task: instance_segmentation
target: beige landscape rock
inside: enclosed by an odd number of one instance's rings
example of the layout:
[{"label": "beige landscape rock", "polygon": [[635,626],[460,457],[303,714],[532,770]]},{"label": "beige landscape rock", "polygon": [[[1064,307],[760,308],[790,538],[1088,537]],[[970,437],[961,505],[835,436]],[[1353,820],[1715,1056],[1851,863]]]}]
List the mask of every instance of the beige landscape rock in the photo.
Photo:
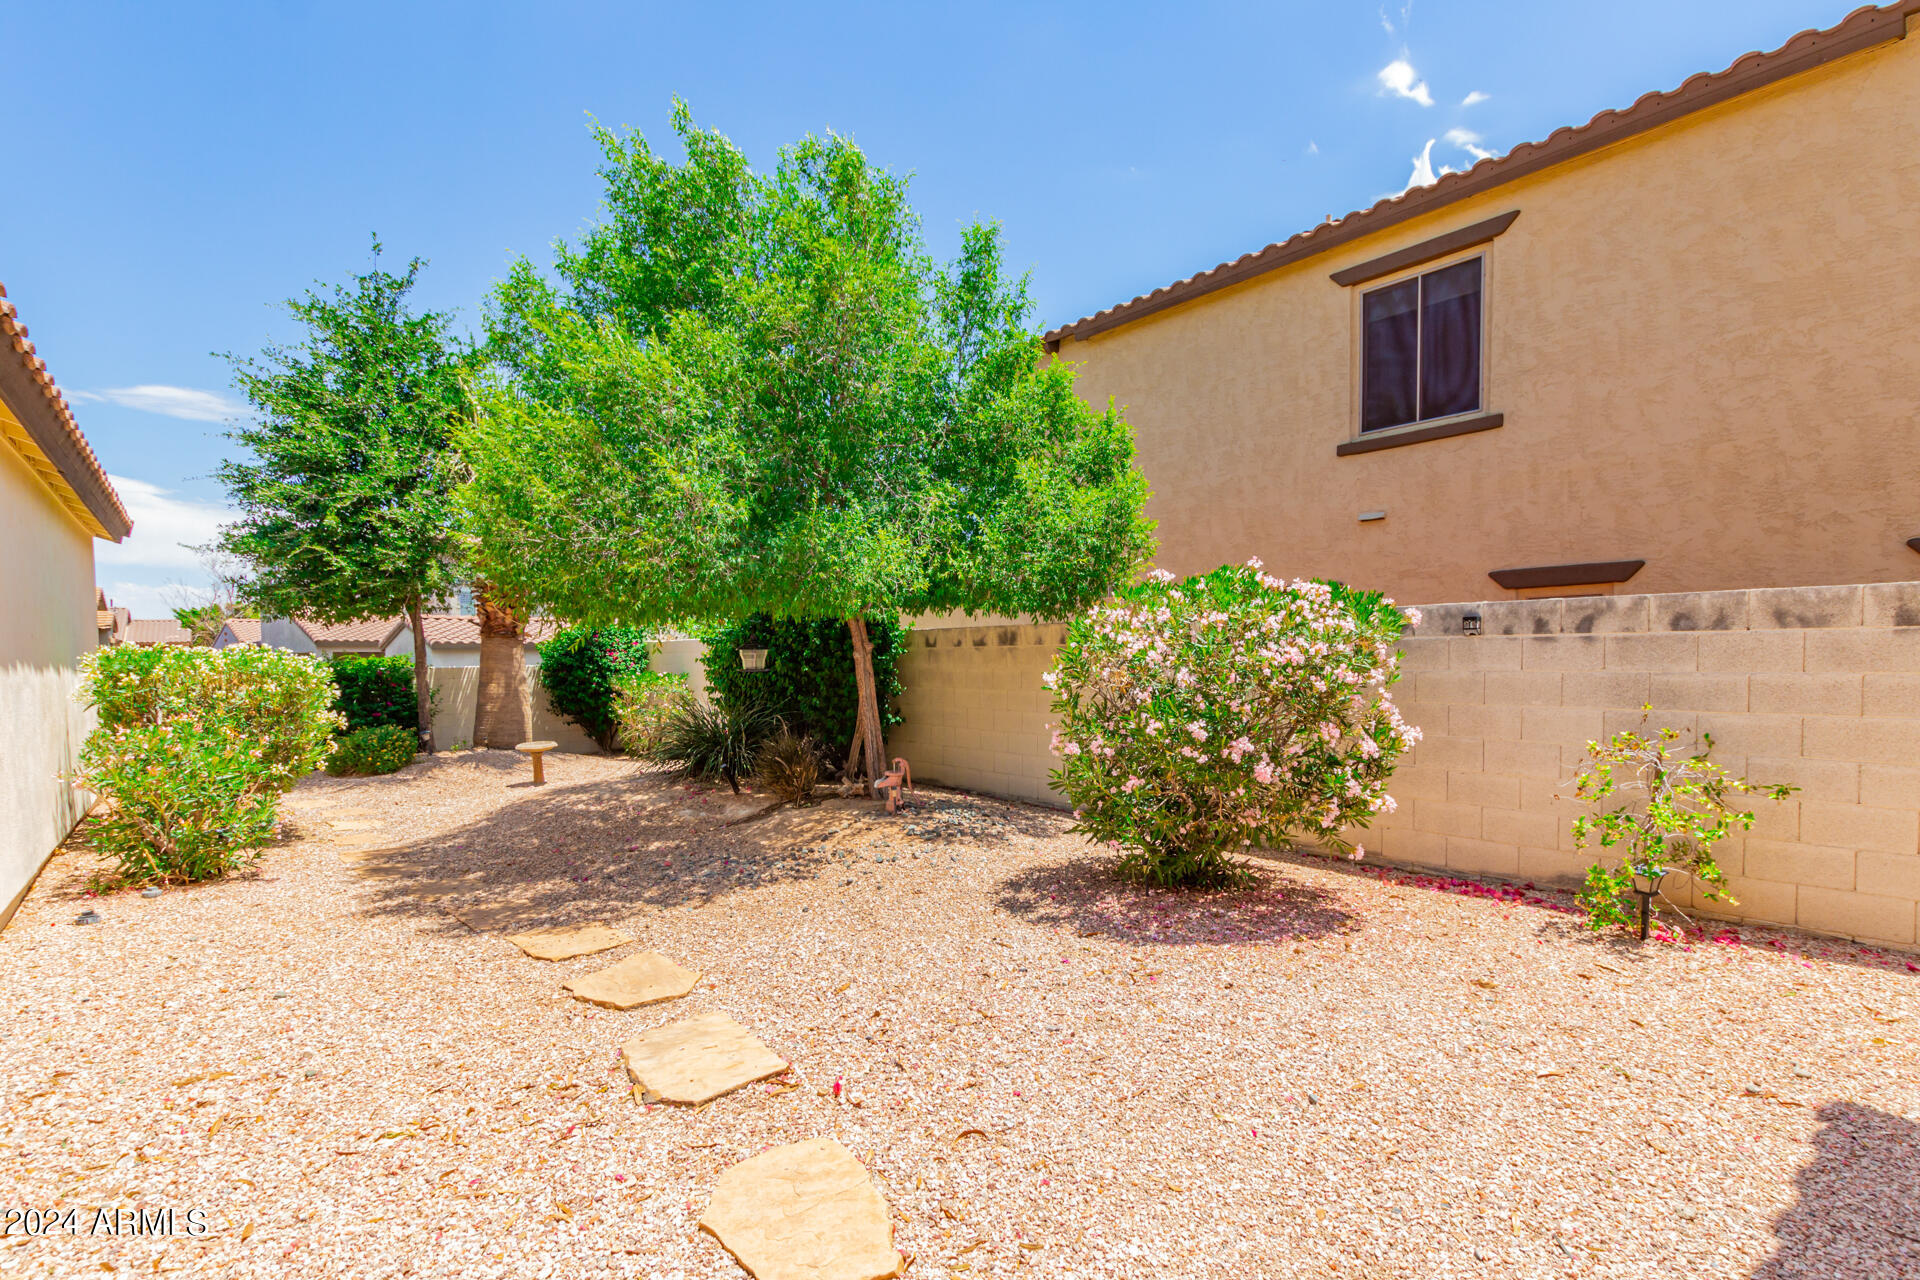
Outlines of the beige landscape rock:
[{"label": "beige landscape rock", "polygon": [[471,902],[456,909],[451,913],[474,932],[483,933],[514,926],[527,918],[532,910],[524,903],[513,901],[495,901],[491,902]]},{"label": "beige landscape rock", "polygon": [[881,1280],[899,1275],[903,1259],[893,1247],[889,1208],[860,1162],[835,1140],[821,1138],[778,1147],[730,1167],[717,1178],[711,1200],[698,1225],[712,1234],[758,1280]]},{"label": "beige landscape rock", "polygon": [[568,926],[539,929],[508,935],[507,939],[529,956],[543,960],[558,961],[601,952],[632,942],[634,938],[599,921],[582,926]]},{"label": "beige landscape rock", "polygon": [[694,1016],[638,1035],[622,1048],[629,1075],[646,1091],[669,1103],[696,1104],[724,1095],[744,1085],[783,1072],[789,1065],[738,1023],[721,1013]]},{"label": "beige landscape rock", "polygon": [[622,1010],[680,997],[692,990],[702,977],[700,972],[687,969],[654,952],[644,952],[627,958],[608,968],[564,983],[563,987],[577,998],[601,1007]]}]

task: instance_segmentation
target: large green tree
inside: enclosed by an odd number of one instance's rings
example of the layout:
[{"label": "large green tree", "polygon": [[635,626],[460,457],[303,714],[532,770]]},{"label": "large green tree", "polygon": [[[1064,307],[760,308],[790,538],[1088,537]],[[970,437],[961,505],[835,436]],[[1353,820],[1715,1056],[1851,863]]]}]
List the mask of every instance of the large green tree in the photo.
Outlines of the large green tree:
[{"label": "large green tree", "polygon": [[978,223],[963,230],[959,258],[942,267],[927,255],[903,180],[873,165],[848,138],[810,136],[783,150],[772,172],[758,173],[722,134],[697,129],[678,102],[673,119],[686,159],[673,164],[639,138],[603,131],[606,216],[575,246],[561,246],[553,284],[521,262],[497,291],[490,326],[493,352],[509,374],[484,386],[461,443],[473,475],[461,498],[489,578],[543,609],[587,626],[771,616],[841,620],[849,627],[861,704],[858,735],[872,776],[885,761],[867,621],[946,610],[1063,616],[1106,594],[1133,574],[1153,545],[1129,427],[1115,410],[1094,411],[1075,394],[1070,366],[1044,358],[1024,280],[1006,273],[997,227]]},{"label": "large green tree", "polygon": [[378,240],[373,268],[344,285],[288,302],[288,310],[307,332],[296,344],[268,346],[258,359],[229,356],[237,384],[256,411],[258,420],[231,433],[252,458],[226,462],[218,472],[242,515],[223,535],[220,547],[251,565],[247,596],[267,616],[300,614],[329,623],[404,612],[413,631],[418,725],[423,747],[433,750],[423,609],[456,583],[457,536],[452,499],[458,468],[453,448],[455,425],[470,412],[463,380],[467,360],[445,314],[411,309],[408,298],[425,264],[414,258],[400,275],[380,269]]}]

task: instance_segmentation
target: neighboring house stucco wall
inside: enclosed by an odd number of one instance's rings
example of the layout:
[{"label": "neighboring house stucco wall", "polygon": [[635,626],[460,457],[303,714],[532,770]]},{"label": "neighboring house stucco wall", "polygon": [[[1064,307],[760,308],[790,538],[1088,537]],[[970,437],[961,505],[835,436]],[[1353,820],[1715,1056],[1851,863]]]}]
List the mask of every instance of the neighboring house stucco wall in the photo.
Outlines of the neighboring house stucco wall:
[{"label": "neighboring house stucco wall", "polygon": [[[1920,198],[1920,38],[1907,35],[1329,251],[1059,349],[1080,368],[1079,391],[1095,407],[1114,399],[1133,422],[1166,568],[1182,576],[1260,555],[1276,575],[1337,578],[1414,602],[1499,597],[1490,569],[1644,558],[1647,566],[1619,591],[1654,592],[1886,581],[1920,576],[1920,558],[1903,543],[1920,533],[1920,493],[1911,466],[1920,438],[1920,243],[1912,229]],[[1348,457],[1334,449],[1357,433],[1358,311],[1361,287],[1341,287],[1329,274],[1515,209],[1519,219],[1487,246],[1486,410],[1506,415],[1499,429]]]},{"label": "neighboring house stucco wall", "polygon": [[[433,668],[477,667],[479,663],[478,646],[453,646],[428,644],[428,667]],[[410,627],[402,627],[387,644],[384,653],[389,656],[402,656],[411,660],[414,656],[413,634]],[[536,669],[540,663],[539,651],[534,646],[522,646],[528,670]]]},{"label": "neighboring house stucco wall", "polygon": [[298,653],[319,654],[319,649],[304,629],[288,618],[263,619],[261,626],[262,644]]},{"label": "neighboring house stucco wall", "polygon": [[0,925],[6,921],[43,863],[84,813],[87,801],[56,776],[72,768],[93,718],[74,701],[78,659],[97,645],[92,537],[54,497],[10,445],[0,441],[0,613],[0,748],[6,763],[0,770]]}]

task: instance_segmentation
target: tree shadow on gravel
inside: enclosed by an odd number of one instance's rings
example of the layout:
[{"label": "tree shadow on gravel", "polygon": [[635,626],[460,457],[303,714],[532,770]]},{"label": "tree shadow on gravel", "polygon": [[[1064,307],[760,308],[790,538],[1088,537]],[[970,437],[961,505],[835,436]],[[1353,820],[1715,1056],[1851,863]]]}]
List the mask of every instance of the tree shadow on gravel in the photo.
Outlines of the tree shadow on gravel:
[{"label": "tree shadow on gravel", "polygon": [[1822,1126],[1813,1140],[1813,1157],[1795,1177],[1797,1199],[1773,1222],[1778,1245],[1773,1255],[1753,1273],[1756,1280],[1877,1280],[1884,1277],[1920,1276],[1920,1226],[1913,1209],[1914,1188],[1920,1185],[1920,1124],[1846,1100],[1825,1104],[1818,1113]]},{"label": "tree shadow on gravel", "polygon": [[1322,937],[1348,930],[1354,919],[1326,890],[1288,878],[1272,865],[1253,865],[1254,885],[1243,889],[1212,891],[1151,890],[1118,877],[1110,859],[1080,859],[1065,864],[1028,868],[1001,881],[998,908],[1027,922],[1048,927],[1068,927],[1081,936],[1099,936],[1134,945],[1221,945],[1241,943],[1280,943]]},{"label": "tree shadow on gravel", "polygon": [[1058,833],[1060,819],[1044,811],[948,793],[922,791],[907,811],[892,817],[870,799],[827,797],[805,807],[777,806],[766,796],[733,796],[728,790],[675,784],[663,774],[636,774],[588,782],[503,790],[503,804],[466,825],[435,836],[339,852],[359,873],[359,907],[370,914],[439,920],[449,932],[466,928],[451,915],[465,907],[510,906],[516,925],[566,925],[620,917],[641,911],[708,906],[757,888],[844,874],[849,865],[930,854],[934,849],[990,847],[1027,836]]}]

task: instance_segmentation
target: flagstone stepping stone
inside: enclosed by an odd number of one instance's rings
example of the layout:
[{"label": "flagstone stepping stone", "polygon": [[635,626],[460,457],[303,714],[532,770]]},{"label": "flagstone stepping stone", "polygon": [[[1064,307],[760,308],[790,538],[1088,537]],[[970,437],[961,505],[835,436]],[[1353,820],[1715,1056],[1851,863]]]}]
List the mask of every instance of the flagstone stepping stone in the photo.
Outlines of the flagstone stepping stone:
[{"label": "flagstone stepping stone", "polygon": [[903,1259],[894,1248],[888,1205],[859,1161],[836,1140],[821,1138],[778,1147],[732,1166],[720,1175],[699,1226],[710,1233],[758,1280],[883,1280],[900,1275]]},{"label": "flagstone stepping stone", "polygon": [[699,1015],[647,1031],[630,1040],[621,1050],[629,1073],[645,1092],[671,1103],[698,1104],[723,1095],[747,1084],[782,1072],[789,1066],[735,1020],[718,1013]]},{"label": "flagstone stepping stone", "polygon": [[632,942],[633,938],[600,922],[581,926],[569,926],[539,929],[508,935],[507,939],[533,958],[552,961],[566,960],[607,950]]},{"label": "flagstone stepping stone", "polygon": [[703,974],[685,968],[655,952],[642,952],[605,969],[567,982],[562,985],[578,999],[606,1008],[624,1010],[684,996],[699,982]]}]

